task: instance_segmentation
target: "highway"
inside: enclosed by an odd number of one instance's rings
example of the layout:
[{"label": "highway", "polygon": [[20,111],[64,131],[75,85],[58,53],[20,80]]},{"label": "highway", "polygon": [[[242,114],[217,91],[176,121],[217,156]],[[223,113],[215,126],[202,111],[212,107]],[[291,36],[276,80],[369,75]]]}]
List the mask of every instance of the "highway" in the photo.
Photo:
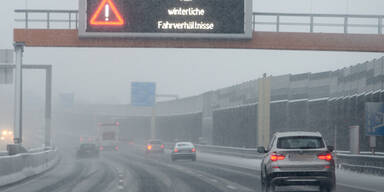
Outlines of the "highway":
[{"label": "highway", "polygon": [[[75,158],[75,148],[69,148],[61,150],[61,161],[57,166],[45,173],[12,185],[7,186],[0,188],[0,191],[9,192],[13,191],[24,192],[62,192],[66,191],[81,192],[121,191],[138,192],[193,192],[197,191],[202,192],[230,192],[237,191],[242,192],[257,191],[261,191],[260,182],[260,173],[257,169],[258,165],[251,167],[243,165],[240,159],[232,164],[223,162],[231,162],[231,156],[227,158],[217,155],[198,153],[198,160],[195,162],[185,160],[171,162],[169,154],[153,154],[146,156],[143,151],[144,147],[132,146],[122,145],[119,152],[108,151],[102,152],[100,159],[81,159],[79,160]],[[374,191],[337,184],[337,191],[341,192]],[[281,188],[286,191],[315,191],[318,189],[307,187],[296,188]],[[225,158],[228,161],[221,161]]]}]

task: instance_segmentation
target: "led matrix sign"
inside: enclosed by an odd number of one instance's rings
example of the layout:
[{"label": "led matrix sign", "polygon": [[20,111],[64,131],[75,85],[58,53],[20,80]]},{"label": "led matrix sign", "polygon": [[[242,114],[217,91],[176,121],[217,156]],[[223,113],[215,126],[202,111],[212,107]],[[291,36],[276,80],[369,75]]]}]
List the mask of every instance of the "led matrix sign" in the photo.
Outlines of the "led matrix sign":
[{"label": "led matrix sign", "polygon": [[132,37],[173,38],[235,38],[244,39],[251,38],[252,31],[251,28],[251,0],[80,0],[80,15],[79,37]]}]

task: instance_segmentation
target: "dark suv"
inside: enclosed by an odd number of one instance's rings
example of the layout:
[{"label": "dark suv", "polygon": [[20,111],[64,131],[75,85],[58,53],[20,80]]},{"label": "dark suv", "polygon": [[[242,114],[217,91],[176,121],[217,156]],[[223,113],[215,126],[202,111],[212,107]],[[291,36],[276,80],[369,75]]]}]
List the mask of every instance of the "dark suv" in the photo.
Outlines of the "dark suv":
[{"label": "dark suv", "polygon": [[261,182],[263,191],[275,191],[275,186],[300,185],[317,185],[320,187],[320,191],[326,191],[328,192],[334,190],[336,181],[335,174],[335,162],[332,154],[333,148],[332,146],[326,146],[321,134],[317,132],[278,132],[273,135],[271,142],[266,150],[264,147],[258,147],[258,153],[265,153],[261,165]]},{"label": "dark suv", "polygon": [[92,143],[82,143],[79,148],[76,154],[77,158],[92,158],[99,157],[99,150],[96,144]]}]

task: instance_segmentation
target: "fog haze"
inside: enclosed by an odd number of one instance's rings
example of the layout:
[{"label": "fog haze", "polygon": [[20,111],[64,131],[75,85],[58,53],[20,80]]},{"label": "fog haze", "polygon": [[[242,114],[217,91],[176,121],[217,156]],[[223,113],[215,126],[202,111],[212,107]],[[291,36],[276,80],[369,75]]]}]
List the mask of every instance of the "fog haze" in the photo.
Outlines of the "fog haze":
[{"label": "fog haze", "polygon": [[[55,98],[60,93],[71,92],[75,93],[76,102],[95,103],[106,103],[125,104],[130,102],[130,82],[135,81],[148,81],[157,82],[158,93],[168,93],[177,94],[183,97],[194,95],[207,91],[233,85],[260,77],[263,73],[278,75],[290,73],[294,74],[306,72],[316,72],[334,70],[370,60],[382,56],[382,53],[330,52],[295,51],[246,50],[198,49],[171,49],[115,48],[108,49],[94,48],[25,48],[24,64],[53,64],[54,89],[53,93]],[[342,0],[338,1],[326,0],[289,0],[254,0],[254,11],[263,12],[309,13],[368,14],[384,14],[384,2],[379,0]],[[60,1],[56,0],[19,1],[10,1],[5,5],[1,6],[0,10],[1,21],[5,24],[0,25],[0,48],[12,48],[12,33],[15,15],[12,10],[25,8],[34,9],[77,9],[78,0]],[[41,98],[43,94],[43,83],[44,77],[42,72],[25,72],[25,96]]]}]

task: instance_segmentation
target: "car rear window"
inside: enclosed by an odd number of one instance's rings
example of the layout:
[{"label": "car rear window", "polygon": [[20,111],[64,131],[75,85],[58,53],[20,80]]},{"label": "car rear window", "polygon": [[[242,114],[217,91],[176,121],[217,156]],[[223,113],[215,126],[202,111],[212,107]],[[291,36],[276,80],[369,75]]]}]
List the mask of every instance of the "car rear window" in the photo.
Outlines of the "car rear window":
[{"label": "car rear window", "polygon": [[324,148],[324,144],[322,139],[321,137],[303,136],[296,136],[292,137],[283,137],[278,139],[277,144],[277,148],[282,149],[311,149]]},{"label": "car rear window", "polygon": [[192,146],[192,144],[188,143],[180,143],[176,145],[178,146],[176,147],[183,147]]}]

